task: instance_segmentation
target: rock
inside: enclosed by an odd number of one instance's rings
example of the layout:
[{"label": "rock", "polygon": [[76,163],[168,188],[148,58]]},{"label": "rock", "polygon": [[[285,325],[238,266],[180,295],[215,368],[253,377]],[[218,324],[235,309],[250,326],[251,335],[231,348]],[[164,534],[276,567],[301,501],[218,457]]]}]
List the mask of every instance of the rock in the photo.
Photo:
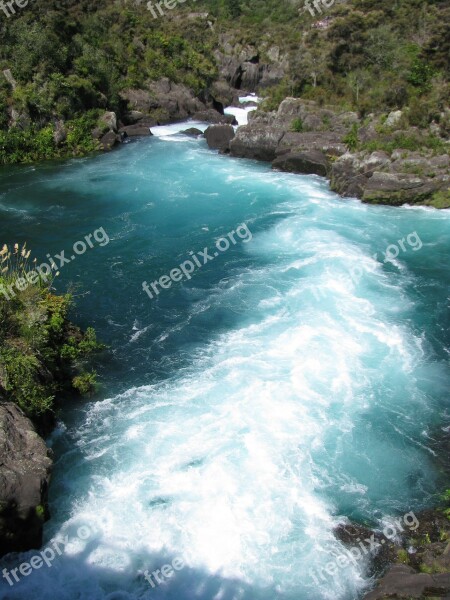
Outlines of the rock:
[{"label": "rock", "polygon": [[67,131],[64,125],[64,121],[60,121],[62,120],[56,122],[55,129],[53,136],[54,141],[57,146],[60,146],[67,138]]},{"label": "rock", "polygon": [[132,89],[124,90],[120,95],[123,100],[127,102],[129,109],[128,114],[135,112],[142,113],[156,119],[158,124],[164,124],[185,119],[197,112],[205,109],[205,104],[198,99],[190,89],[181,84],[176,84],[172,82],[167,78],[163,78],[155,82],[147,82],[146,89]]},{"label": "rock", "polygon": [[226,80],[222,79],[213,83],[210,92],[212,98],[222,109],[227,106],[230,106],[233,102],[235,91],[229,84]]},{"label": "rock", "polygon": [[328,172],[329,164],[325,155],[321,152],[316,150],[299,153],[287,153],[277,157],[272,164],[272,168],[284,171],[305,174],[317,174],[325,177]]},{"label": "rock", "polygon": [[120,128],[119,133],[124,134],[125,137],[152,136],[152,134],[149,127],[144,126],[140,124],[131,125]]},{"label": "rock", "polygon": [[205,137],[209,148],[213,149],[217,149],[223,152],[229,152],[231,140],[235,137],[235,133],[233,127],[230,125],[211,125],[205,132]]},{"label": "rock", "polygon": [[200,130],[196,128],[192,127],[193,128],[189,128],[180,132],[182,134],[193,137],[198,137],[203,135],[203,132]]},{"label": "rock", "polygon": [[123,115],[123,120],[125,125],[133,125],[145,118],[145,115],[142,111],[133,110]]},{"label": "rock", "polygon": [[115,145],[120,144],[122,140],[121,136],[117,134],[112,131],[109,131],[109,132],[102,136],[99,141],[102,146],[104,151],[108,151],[112,149]]},{"label": "rock", "polygon": [[238,128],[235,138],[230,142],[230,151],[233,156],[248,158],[271,162],[276,158],[276,151],[279,143],[284,134],[284,132],[278,128],[262,125],[252,123]]},{"label": "rock", "polygon": [[13,90],[15,90],[17,86],[17,83],[15,79],[12,74],[11,70],[10,69],[6,69],[2,71],[6,80],[11,86]]},{"label": "rock", "polygon": [[400,120],[403,114],[401,110],[396,110],[398,111],[392,111],[388,116],[385,122],[385,126],[388,127],[392,127],[396,125]]},{"label": "rock", "polygon": [[419,599],[423,597],[433,597],[446,595],[450,594],[450,573],[435,574],[417,573],[411,568],[405,565],[394,565],[380,581],[376,589],[365,596],[364,600],[383,600],[386,598],[395,598],[401,600]]},{"label": "rock", "polygon": [[412,204],[425,201],[431,197],[439,188],[438,182],[431,179],[430,180],[412,175],[398,173],[387,173],[375,171],[372,176],[368,178],[363,190],[362,199],[364,202],[380,204],[401,205],[407,203]]},{"label": "rock", "polygon": [[339,134],[332,132],[315,132],[295,133],[289,131],[283,135],[277,148],[277,156],[286,152],[303,152],[313,150],[317,150],[327,155],[334,156],[343,156],[346,152],[346,146],[340,140]]},{"label": "rock", "polygon": [[42,529],[45,519],[48,515],[47,494],[52,465],[51,452],[36,432],[32,423],[14,403],[1,403],[0,408],[0,556],[13,551],[24,551],[42,546]]},{"label": "rock", "polygon": [[117,118],[115,113],[113,112],[106,112],[100,117],[99,121],[100,123],[105,125],[111,131],[117,132]]},{"label": "rock", "polygon": [[214,109],[207,109],[209,110],[200,111],[193,114],[193,119],[199,121],[215,124],[222,124],[237,125],[236,119],[234,115],[225,115],[220,113]]}]

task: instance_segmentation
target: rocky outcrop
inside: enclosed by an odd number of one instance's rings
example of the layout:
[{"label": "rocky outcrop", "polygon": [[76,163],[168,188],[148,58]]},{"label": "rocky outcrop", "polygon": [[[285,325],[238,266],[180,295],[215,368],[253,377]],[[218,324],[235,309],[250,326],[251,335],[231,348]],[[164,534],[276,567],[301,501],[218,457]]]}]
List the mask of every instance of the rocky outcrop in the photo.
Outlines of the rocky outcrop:
[{"label": "rocky outcrop", "polygon": [[450,590],[450,573],[440,573],[436,574],[418,573],[411,568],[405,565],[394,565],[380,581],[377,589],[366,595],[364,600],[386,600],[390,598],[395,598],[399,600],[408,600],[434,597],[435,598],[449,598]]},{"label": "rocky outcrop", "polygon": [[[363,124],[356,113],[340,110],[335,107],[320,107],[315,102],[287,97],[276,112],[258,112],[249,114],[249,124],[238,129],[236,136],[230,145],[231,155],[272,162],[274,169],[303,174],[316,174],[328,177],[333,190],[344,196],[356,196],[365,202],[395,205],[420,203],[445,208],[450,207],[450,160],[445,148],[445,138],[440,139],[441,154],[437,155],[433,148],[427,149],[425,141],[431,132],[412,128],[406,131],[394,129],[401,125],[402,114],[398,111],[393,112],[384,120],[372,114]],[[424,140],[423,149],[414,152],[400,148],[388,151],[382,150],[370,151],[370,146],[390,147],[393,139],[408,140],[408,145],[414,143],[420,148]],[[386,127],[385,122],[391,123],[392,131]],[[351,150],[348,144],[352,147],[358,146],[359,150]]]},{"label": "rocky outcrop", "polygon": [[229,152],[231,140],[234,138],[235,134],[233,127],[230,125],[211,125],[205,132],[205,137],[209,148],[213,149],[217,149],[223,153]]},{"label": "rocky outcrop", "polygon": [[279,128],[256,123],[240,127],[237,132],[236,136],[230,144],[230,150],[232,155],[237,157],[248,158],[271,162],[276,158],[276,151],[279,143],[284,134]]},{"label": "rocky outcrop", "polygon": [[239,39],[232,33],[227,33],[219,36],[219,45],[215,52],[215,58],[219,68],[221,80],[226,81],[232,88],[254,92],[258,89],[271,86],[280,82],[286,74],[289,66],[287,56],[282,55],[278,46],[263,42],[256,46]]},{"label": "rocky outcrop", "polygon": [[445,599],[450,598],[450,523],[446,515],[449,506],[427,511],[417,514],[417,528],[403,533],[401,539],[395,543],[391,542],[383,546],[383,551],[389,558],[390,565],[383,569],[383,575],[374,589],[365,596],[363,600],[385,600],[392,598],[400,600],[423,599],[428,598]]},{"label": "rocky outcrop", "polygon": [[296,173],[315,174],[326,177],[328,173],[329,164],[325,156],[322,152],[314,150],[304,152],[290,152],[282,154],[275,159],[272,164],[273,168],[284,171]]},{"label": "rocky outcrop", "polygon": [[198,99],[190,89],[181,84],[176,84],[172,82],[167,78],[162,78],[161,80],[147,83],[145,89],[131,89],[125,90],[120,94],[123,101],[127,103],[129,116],[138,113],[151,117],[156,120],[157,124],[165,124],[176,121],[180,121],[188,118],[197,112],[205,109],[206,105]]},{"label": "rocky outcrop", "polygon": [[199,121],[214,124],[221,124],[236,125],[238,124],[234,115],[226,115],[220,113],[214,109],[208,109],[201,111],[197,112],[192,115],[192,119]]},{"label": "rocky outcrop", "polygon": [[48,512],[47,505],[47,493],[52,465],[52,461],[49,450],[36,432],[31,422],[14,403],[0,403],[0,555],[15,551],[23,551],[42,546],[42,528]]}]

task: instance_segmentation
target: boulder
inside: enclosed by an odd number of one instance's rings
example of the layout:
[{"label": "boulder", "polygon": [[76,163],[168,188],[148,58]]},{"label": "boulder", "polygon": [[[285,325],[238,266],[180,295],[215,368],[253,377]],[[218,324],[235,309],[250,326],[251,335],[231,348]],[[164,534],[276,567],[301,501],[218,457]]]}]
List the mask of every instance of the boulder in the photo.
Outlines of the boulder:
[{"label": "boulder", "polygon": [[198,121],[210,123],[215,124],[222,124],[237,125],[236,118],[232,115],[226,115],[220,113],[214,109],[210,109],[206,110],[200,111],[193,114],[193,119]]},{"label": "boulder", "polygon": [[406,203],[413,204],[427,201],[434,193],[440,189],[439,182],[434,180],[401,173],[388,173],[375,171],[372,176],[368,178],[365,184],[362,196],[362,200],[367,203],[401,205]]},{"label": "boulder", "polygon": [[217,149],[222,152],[229,152],[231,140],[234,138],[235,134],[233,127],[230,125],[211,125],[205,132],[205,137],[209,148],[213,149]]},{"label": "boulder", "polygon": [[203,132],[200,130],[196,128],[192,127],[182,131],[179,133],[192,137],[198,137],[203,135]]},{"label": "boulder", "polygon": [[323,152],[315,150],[311,151],[296,153],[286,153],[279,156],[273,161],[272,166],[275,169],[294,173],[307,174],[314,174],[326,177],[328,172],[329,164],[327,159]]},{"label": "boulder", "polygon": [[130,137],[151,136],[153,135],[150,130],[150,128],[140,124],[131,125],[120,128],[119,133],[124,134],[125,137]]},{"label": "boulder", "polygon": [[32,423],[14,403],[5,402],[0,404],[0,556],[13,551],[24,551],[42,546],[42,532],[43,524],[48,515],[47,494],[52,464],[51,453],[37,433]]},{"label": "boulder", "polygon": [[60,120],[56,122],[55,126],[55,130],[53,134],[53,138],[56,145],[59,146],[67,139],[67,129],[65,128],[64,121]]},{"label": "boulder", "polygon": [[102,136],[99,141],[102,146],[104,151],[108,151],[112,149],[117,144],[121,143],[122,139],[121,135],[116,133],[110,130],[109,132]]},{"label": "boulder", "polygon": [[284,134],[282,130],[274,127],[256,124],[251,124],[240,127],[237,131],[235,138],[230,142],[230,151],[233,156],[254,159],[271,162],[276,158],[276,150],[280,141]]},{"label": "boulder", "polygon": [[107,127],[111,131],[117,132],[117,118],[115,113],[113,112],[106,112],[99,118],[99,122]]},{"label": "boulder", "polygon": [[385,122],[385,126],[388,127],[392,127],[396,125],[400,120],[402,116],[402,111],[400,110],[396,110],[398,111],[394,111],[390,112]]}]

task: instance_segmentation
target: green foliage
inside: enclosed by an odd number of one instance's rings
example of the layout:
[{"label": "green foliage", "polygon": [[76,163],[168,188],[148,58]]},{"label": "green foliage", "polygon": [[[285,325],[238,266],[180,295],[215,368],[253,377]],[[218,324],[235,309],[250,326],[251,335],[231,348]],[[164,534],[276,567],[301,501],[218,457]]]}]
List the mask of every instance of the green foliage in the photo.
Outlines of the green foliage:
[{"label": "green foliage", "polygon": [[348,146],[352,151],[357,149],[359,143],[358,138],[358,125],[357,123],[353,123],[352,127],[348,134],[343,138],[343,142],[348,145]]},{"label": "green foliage", "polygon": [[427,135],[416,135],[399,132],[394,132],[387,138],[381,137],[361,145],[361,149],[371,152],[381,150],[390,154],[396,149],[403,149],[413,151],[419,151],[425,148],[430,150],[437,154],[441,154],[447,152],[447,147],[444,141],[440,138],[431,134]]},{"label": "green foliage", "polygon": [[92,138],[92,131],[97,123],[98,111],[93,110],[66,123],[67,133],[67,140],[58,146],[54,139],[54,126],[50,124],[40,129],[33,124],[25,129],[14,128],[8,131],[0,131],[0,164],[29,163],[44,159],[83,155],[100,149],[98,142]]},{"label": "green foliage", "polygon": [[73,378],[72,385],[82,396],[92,396],[96,391],[98,386],[97,383],[97,376],[95,372],[91,372],[89,373],[83,373]]},{"label": "green foliage", "polygon": [[[97,388],[94,373],[86,375],[83,371],[83,365],[90,356],[105,347],[97,342],[95,331],[89,327],[84,334],[68,321],[68,313],[72,303],[71,295],[57,296],[51,293],[51,279],[39,279],[33,284],[27,276],[31,271],[30,252],[16,244],[11,252],[6,245],[0,252],[0,357],[0,391],[10,400],[16,402],[39,427],[54,410],[62,392],[78,392],[86,390],[91,393]],[[22,278],[29,284],[24,286],[17,284]]]},{"label": "green foliage", "polygon": [[294,132],[303,132],[304,130],[304,126],[303,122],[301,118],[298,118],[294,119],[291,126],[291,130]]},{"label": "green foliage", "polygon": [[[440,209],[446,209],[450,208],[450,189],[442,190],[434,193],[430,201],[429,200],[429,205]],[[446,490],[448,495],[447,499],[450,504],[450,490]]]}]

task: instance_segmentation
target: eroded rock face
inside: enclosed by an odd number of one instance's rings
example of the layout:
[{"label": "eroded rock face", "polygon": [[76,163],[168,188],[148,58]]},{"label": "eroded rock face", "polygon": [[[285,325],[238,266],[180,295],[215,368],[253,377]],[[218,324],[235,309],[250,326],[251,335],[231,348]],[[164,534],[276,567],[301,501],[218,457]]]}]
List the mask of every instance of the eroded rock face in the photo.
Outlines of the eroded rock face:
[{"label": "eroded rock face", "polygon": [[0,403],[0,556],[13,551],[23,551],[42,546],[42,527],[47,515],[47,494],[52,464],[51,453],[43,440],[36,432],[32,423],[14,403]]},{"label": "eroded rock face", "polygon": [[155,82],[150,82],[146,85],[146,89],[129,89],[122,92],[120,97],[128,103],[129,113],[131,115],[138,113],[156,118],[159,124],[166,124],[170,122],[186,119],[195,113],[206,108],[205,104],[200,101],[189,88],[181,84],[176,84],[172,82],[167,78],[163,78]]},{"label": "eroded rock face", "polygon": [[327,176],[329,165],[325,155],[321,152],[316,150],[304,152],[290,152],[277,157],[272,164],[272,168],[288,172],[308,174],[316,174],[322,176]]}]

